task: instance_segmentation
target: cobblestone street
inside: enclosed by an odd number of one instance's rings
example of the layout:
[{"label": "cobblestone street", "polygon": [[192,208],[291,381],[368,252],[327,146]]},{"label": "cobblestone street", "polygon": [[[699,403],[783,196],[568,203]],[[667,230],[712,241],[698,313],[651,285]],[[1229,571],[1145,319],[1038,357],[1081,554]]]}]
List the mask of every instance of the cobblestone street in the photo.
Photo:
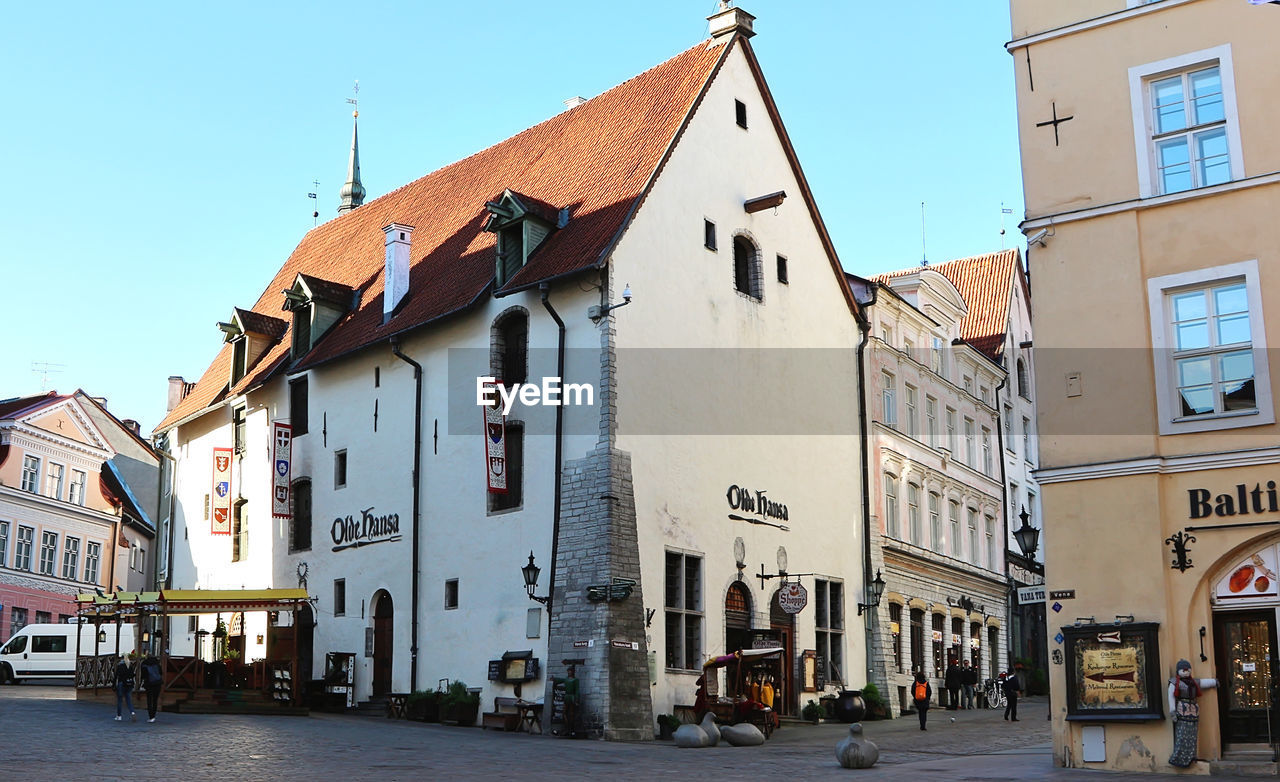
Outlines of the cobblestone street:
[{"label": "cobblestone street", "polygon": [[1052,768],[1044,699],[1026,701],[1018,724],[1002,722],[999,711],[931,712],[929,731],[921,733],[914,718],[866,723],[866,734],[880,746],[882,762],[870,771],[842,770],[834,761],[834,745],[846,732],[845,725],[787,726],[763,747],[679,750],[669,742],[633,744],[564,740],[380,719],[324,714],[304,718],[161,714],[156,724],[148,724],[141,708],[138,722],[115,722],[113,706],[75,701],[69,686],[20,685],[0,688],[0,717],[3,721],[0,777],[72,780],[277,779],[333,780],[502,779],[648,779],[668,774],[705,781],[750,778],[918,780],[922,778],[956,780],[1157,780],[1175,777],[1070,771]]}]

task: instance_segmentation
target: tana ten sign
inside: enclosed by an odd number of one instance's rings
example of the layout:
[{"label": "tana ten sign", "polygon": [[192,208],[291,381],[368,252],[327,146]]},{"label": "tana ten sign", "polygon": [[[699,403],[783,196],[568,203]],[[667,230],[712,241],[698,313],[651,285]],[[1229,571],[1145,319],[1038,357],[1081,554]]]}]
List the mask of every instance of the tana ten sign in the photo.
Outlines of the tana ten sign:
[{"label": "tana ten sign", "polygon": [[360,511],[359,520],[352,515],[335,518],[331,528],[331,536],[334,542],[333,551],[391,541],[398,541],[402,538],[399,528],[399,515],[394,513],[381,516],[373,516],[374,507]]}]

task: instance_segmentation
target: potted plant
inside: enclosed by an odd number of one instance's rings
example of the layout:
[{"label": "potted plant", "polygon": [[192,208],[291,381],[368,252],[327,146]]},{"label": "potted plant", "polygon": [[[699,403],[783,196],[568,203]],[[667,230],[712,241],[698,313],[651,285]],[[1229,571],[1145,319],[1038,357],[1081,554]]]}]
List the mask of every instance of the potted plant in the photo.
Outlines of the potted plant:
[{"label": "potted plant", "polygon": [[679,718],[671,714],[661,714],[656,717],[659,728],[659,738],[662,740],[672,740],[675,731],[682,723]]},{"label": "potted plant", "polygon": [[440,716],[442,722],[448,722],[463,726],[474,726],[479,712],[480,699],[478,693],[471,693],[465,683],[459,680],[455,680],[449,685],[448,690],[440,697]]},{"label": "potted plant", "polygon": [[439,698],[440,694],[434,691],[423,691],[419,690],[410,694],[406,700],[406,715],[408,719],[426,722],[439,722]]},{"label": "potted plant", "polygon": [[864,687],[861,692],[863,700],[866,706],[866,718],[871,719],[882,718],[888,715],[886,705],[875,684],[869,682]]},{"label": "potted plant", "polygon": [[810,699],[802,709],[802,718],[807,721],[811,721],[815,725],[819,723],[823,715],[824,709],[816,700]]}]

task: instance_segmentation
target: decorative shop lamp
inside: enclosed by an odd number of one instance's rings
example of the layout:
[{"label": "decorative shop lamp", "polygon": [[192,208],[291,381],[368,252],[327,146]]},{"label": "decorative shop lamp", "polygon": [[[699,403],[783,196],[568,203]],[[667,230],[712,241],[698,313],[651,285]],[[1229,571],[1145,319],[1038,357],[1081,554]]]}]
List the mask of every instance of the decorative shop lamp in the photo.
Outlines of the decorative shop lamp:
[{"label": "decorative shop lamp", "polygon": [[541,569],[537,567],[534,561],[534,556],[531,550],[528,564],[521,568],[522,573],[528,596],[530,599],[545,605],[549,602],[549,597],[540,597],[535,595],[538,579]]},{"label": "decorative shop lamp", "polygon": [[107,635],[104,629],[99,629],[99,632],[97,634],[97,643],[105,643],[107,640]]},{"label": "decorative shop lamp", "polygon": [[1038,540],[1039,530],[1029,525],[1030,516],[1024,505],[1020,514],[1021,526],[1013,532],[1017,543],[1024,556],[1029,557],[1033,556],[1038,547]]},{"label": "decorative shop lamp", "polygon": [[867,599],[868,603],[858,603],[858,615],[862,614],[864,610],[877,607],[880,603],[886,584],[881,574],[881,571],[877,570],[877,574],[875,578],[868,586]]}]

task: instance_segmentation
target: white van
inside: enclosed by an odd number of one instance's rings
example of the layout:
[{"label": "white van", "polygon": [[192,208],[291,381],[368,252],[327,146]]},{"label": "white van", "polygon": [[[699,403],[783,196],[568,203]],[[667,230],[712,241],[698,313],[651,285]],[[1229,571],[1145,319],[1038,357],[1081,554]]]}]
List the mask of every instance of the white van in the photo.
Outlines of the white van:
[{"label": "white van", "polygon": [[[116,625],[104,623],[101,628],[107,639],[97,642],[97,629],[91,624],[59,624],[37,623],[24,626],[0,648],[0,683],[16,683],[25,678],[45,678],[74,679],[76,666],[76,627],[80,628],[80,655],[94,656],[96,641],[99,654],[114,654],[116,650]],[[119,648],[121,655],[134,651],[135,639],[134,624],[122,624],[120,628]]]}]

